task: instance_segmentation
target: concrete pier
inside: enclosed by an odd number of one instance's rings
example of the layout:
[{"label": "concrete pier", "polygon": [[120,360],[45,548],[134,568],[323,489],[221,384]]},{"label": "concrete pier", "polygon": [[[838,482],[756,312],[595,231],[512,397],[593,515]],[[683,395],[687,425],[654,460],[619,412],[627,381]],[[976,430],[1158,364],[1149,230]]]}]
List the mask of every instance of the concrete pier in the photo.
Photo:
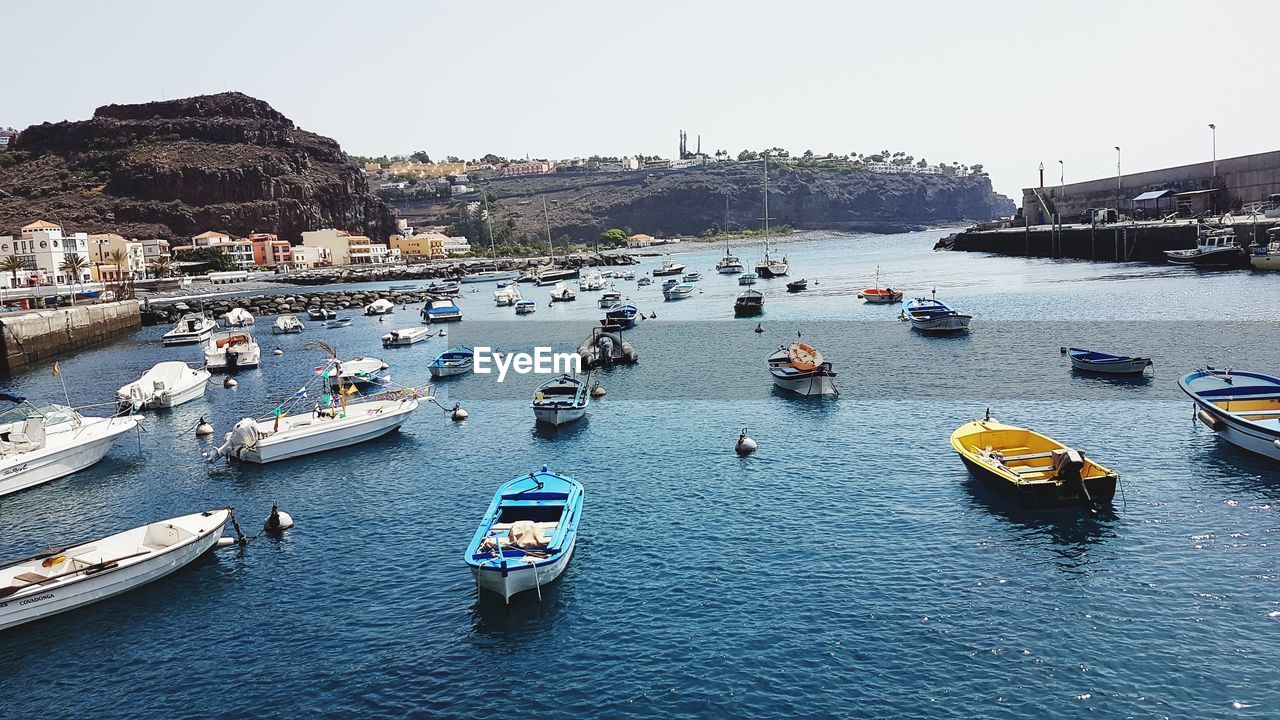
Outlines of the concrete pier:
[{"label": "concrete pier", "polygon": [[31,312],[0,318],[0,374],[6,376],[31,363],[95,344],[111,338],[121,332],[139,328],[141,324],[139,304],[136,300],[124,301]]}]

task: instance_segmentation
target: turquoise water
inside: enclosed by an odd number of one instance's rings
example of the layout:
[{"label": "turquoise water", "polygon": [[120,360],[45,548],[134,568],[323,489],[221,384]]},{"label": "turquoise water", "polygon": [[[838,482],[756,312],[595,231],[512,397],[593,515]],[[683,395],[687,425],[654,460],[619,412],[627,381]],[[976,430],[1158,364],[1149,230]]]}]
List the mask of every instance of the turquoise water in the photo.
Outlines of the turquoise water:
[{"label": "turquoise water", "polygon": [[[617,282],[653,319],[631,332],[641,363],[595,375],[609,391],[578,424],[552,432],[535,428],[528,405],[535,378],[467,376],[437,386],[442,404],[463,403],[472,418],[454,424],[442,410],[424,406],[397,435],[359,447],[265,467],[205,464],[190,429],[203,414],[223,433],[240,416],[261,414],[300,386],[319,357],[301,343],[324,337],[344,353],[384,357],[400,383],[426,381],[426,363],[450,341],[571,350],[599,315],[594,293],[547,308],[547,289],[521,288],[542,302],[532,319],[492,307],[490,283],[460,300],[467,317],[444,338],[405,349],[380,349],[377,336],[417,315],[274,338],[262,323],[263,368],[240,374],[238,389],[210,388],[204,400],[158,415],[91,470],[0,500],[0,557],[21,557],[41,548],[209,507],[233,505],[250,533],[276,500],[299,522],[284,538],[217,552],[160,582],[89,608],[0,633],[0,693],[7,715],[51,717],[312,716],[841,717],[1274,717],[1280,710],[1274,534],[1280,523],[1280,466],[1226,446],[1197,424],[1175,378],[1204,362],[1280,370],[1269,300],[1280,288],[1280,277],[1135,265],[1079,263],[932,252],[935,232],[875,238],[805,238],[782,247],[811,290],[790,296],[779,281],[765,281],[764,334],[750,332],[757,320],[731,320],[736,281],[709,273],[721,248],[699,247],[679,259],[707,275],[693,299],[663,304],[658,288]],[[587,489],[577,554],[560,582],[508,606],[478,594],[460,557],[497,484],[543,463],[579,478]],[[1033,426],[1080,448],[1122,474],[1122,493],[1104,514],[1019,511],[970,478],[948,447],[949,433],[990,406],[1000,419]],[[107,402],[118,387],[162,359],[198,360],[197,348],[161,348],[160,327],[60,362],[75,404]],[[922,337],[895,320],[897,308],[861,305],[851,294],[869,281],[877,263],[893,287],[938,294],[976,317],[969,337]],[[763,357],[797,332],[824,350],[839,372],[839,400],[799,400],[771,389]],[[1057,349],[1068,343],[1151,354],[1155,377],[1127,383],[1074,375]],[[0,384],[5,392],[61,399],[60,383],[41,367]],[[743,425],[761,442],[757,455],[739,460],[731,449]],[[734,247],[750,265],[760,250]]]}]

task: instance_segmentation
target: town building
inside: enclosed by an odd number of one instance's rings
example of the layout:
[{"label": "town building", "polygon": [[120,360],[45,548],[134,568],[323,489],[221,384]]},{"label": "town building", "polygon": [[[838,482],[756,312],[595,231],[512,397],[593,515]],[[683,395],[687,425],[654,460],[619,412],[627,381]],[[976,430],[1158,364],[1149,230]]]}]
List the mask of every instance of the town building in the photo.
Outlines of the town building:
[{"label": "town building", "polygon": [[150,267],[158,261],[163,260],[168,261],[172,259],[172,255],[170,249],[170,244],[167,240],[158,238],[152,238],[140,241],[143,251],[144,262],[149,276],[150,274]]},{"label": "town building", "polygon": [[[120,282],[132,279],[145,277],[147,266],[143,244],[135,240],[129,240],[115,233],[93,234],[88,236],[89,259],[91,264],[91,274],[94,280],[100,282]],[[116,253],[122,253],[124,260],[118,264],[113,259]]]},{"label": "town building", "polygon": [[391,248],[397,250],[403,258],[440,259],[445,258],[444,242],[450,238],[439,232],[425,232],[411,236],[393,235],[390,240]]},{"label": "town building", "polygon": [[263,267],[291,266],[293,262],[292,246],[288,241],[279,239],[275,234],[267,233],[251,233],[248,238],[252,248],[253,261],[256,266]]},{"label": "town building", "polygon": [[209,248],[221,250],[229,255],[236,268],[240,270],[249,270],[255,267],[253,243],[246,239],[238,239],[223,231],[207,231],[191,238],[191,244],[171,248],[175,258],[195,250]]},{"label": "town building", "polygon": [[[60,225],[41,220],[22,227],[19,237],[6,236],[0,239],[0,257],[17,256],[24,262],[24,270],[3,274],[3,282],[8,286],[20,286],[81,283],[92,281],[92,273],[88,253],[88,235],[83,232],[65,236]],[[80,256],[84,266],[77,274],[64,269],[68,256]]]},{"label": "town building", "polygon": [[446,237],[442,244],[442,249],[446,256],[455,256],[468,254],[473,250],[466,237]]},{"label": "town building", "polygon": [[292,248],[292,266],[298,269],[308,269],[331,266],[333,264],[329,247],[299,246]]},{"label": "town building", "polygon": [[345,231],[330,228],[313,231],[302,232],[303,246],[328,248],[333,265],[370,264],[376,262],[385,262],[387,257],[386,246],[382,245],[376,260],[373,245],[367,236],[353,235]]},{"label": "town building", "polygon": [[544,174],[552,172],[556,167],[555,163],[547,161],[527,161],[511,163],[505,166],[500,173],[503,177]]}]

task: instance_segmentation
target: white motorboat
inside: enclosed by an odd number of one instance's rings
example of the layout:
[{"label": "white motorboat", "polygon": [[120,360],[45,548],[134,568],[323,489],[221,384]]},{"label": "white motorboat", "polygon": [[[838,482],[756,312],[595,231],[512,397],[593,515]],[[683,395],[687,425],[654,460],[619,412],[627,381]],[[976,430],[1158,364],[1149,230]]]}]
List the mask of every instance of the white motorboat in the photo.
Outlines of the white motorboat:
[{"label": "white motorboat", "polygon": [[567,302],[576,300],[576,294],[562,282],[558,282],[550,293],[550,299],[554,302]]},{"label": "white motorboat", "polygon": [[825,361],[821,352],[812,346],[797,340],[786,346],[782,346],[768,358],[768,368],[773,378],[774,386],[806,396],[823,395],[839,395],[834,383],[836,375],[830,362]]},{"label": "white motorboat", "polygon": [[336,317],[322,321],[322,325],[327,328],[332,329],[346,327],[350,326],[352,322],[352,318],[348,317]]},{"label": "white motorboat", "polygon": [[165,361],[157,364],[147,371],[136,381],[121,387],[117,392],[117,401],[120,409],[137,411],[142,409],[171,408],[203,396],[211,373],[205,368],[191,368],[185,363],[178,361]]},{"label": "white motorboat", "polygon": [[260,363],[261,353],[259,346],[247,330],[236,330],[216,332],[206,343],[203,352],[206,367],[212,371],[226,371],[257,367]]},{"label": "white motorboat", "polygon": [[586,382],[570,375],[563,375],[544,382],[536,390],[532,407],[537,422],[557,426],[578,420],[584,416],[590,400],[590,396]]},{"label": "white motorboat", "polygon": [[395,310],[395,304],[383,298],[378,298],[364,307],[364,314],[367,316],[393,314]]},{"label": "white motorboat", "polygon": [[683,299],[691,296],[696,288],[695,284],[690,282],[682,282],[663,290],[664,298],[669,301]]},{"label": "white motorboat", "polygon": [[272,327],[272,334],[289,334],[302,332],[306,327],[295,314],[286,314],[277,317]]},{"label": "white motorboat", "polygon": [[1267,237],[1269,241],[1265,247],[1259,246],[1253,247],[1250,256],[1250,262],[1253,268],[1260,270],[1280,270],[1280,227],[1274,227],[1267,231]]},{"label": "white motorboat", "polygon": [[[224,508],[172,518],[76,545],[50,550],[0,568],[0,630],[81,607],[149,583],[184,567],[215,546],[231,516],[231,508]],[[182,593],[180,584],[173,589]]]},{"label": "white motorboat", "polygon": [[536,302],[531,299],[523,299],[516,302],[514,306],[517,315],[527,315],[536,312]]},{"label": "white motorboat", "polygon": [[319,307],[309,308],[307,312],[309,319],[319,321],[333,320],[336,316],[336,312],[330,309]]},{"label": "white motorboat", "polygon": [[685,269],[685,265],[672,262],[673,261],[664,261],[660,268],[655,269],[651,271],[654,277],[669,276],[677,276],[683,274]]},{"label": "white motorboat", "polygon": [[444,298],[434,298],[428,300],[420,312],[421,321],[427,323],[451,322],[461,321],[463,317],[461,308],[452,299]]},{"label": "white motorboat", "polygon": [[605,282],[601,273],[597,271],[592,271],[579,281],[579,290],[584,291],[599,291],[604,288]]},{"label": "white motorboat", "polygon": [[496,306],[500,307],[511,306],[523,299],[517,285],[513,283],[495,290],[493,294]]},{"label": "white motorboat", "polygon": [[741,286],[747,286],[756,284],[757,280],[757,276],[752,273],[744,273],[738,277],[738,284]]},{"label": "white motorboat", "polygon": [[617,278],[624,280],[635,280],[636,278],[635,271],[628,269],[615,274]]},{"label": "white motorboat", "polygon": [[380,359],[360,356],[349,360],[332,362],[325,366],[319,367],[316,371],[317,375],[334,382],[340,380],[344,383],[357,385],[378,382],[381,378],[381,373],[389,368],[389,365]]},{"label": "white motorboat", "polygon": [[744,266],[741,260],[730,253],[728,244],[726,244],[725,254],[717,263],[715,267],[717,272],[721,274],[740,274],[744,272]]},{"label": "white motorboat", "polygon": [[174,328],[164,334],[162,338],[162,345],[194,344],[200,343],[208,339],[218,327],[217,323],[213,319],[199,314],[190,313],[181,317]]},{"label": "white motorboat", "polygon": [[406,328],[395,329],[381,337],[382,343],[384,347],[395,347],[413,345],[435,335],[434,332],[429,328],[419,326]]},{"label": "white motorboat", "polygon": [[653,281],[650,277],[646,276],[642,276],[637,279],[637,287],[641,287],[651,285]]},{"label": "white motorboat", "polygon": [[243,308],[233,308],[223,315],[224,321],[227,327],[247,327],[255,324],[255,319],[253,315]]},{"label": "white motorboat", "polygon": [[461,279],[461,283],[475,283],[506,280],[518,278],[521,273],[514,271],[488,270],[490,271],[481,271],[465,275]]},{"label": "white motorboat", "polygon": [[1172,264],[1218,267],[1241,265],[1247,257],[1245,251],[1238,245],[1233,229],[1229,228],[1203,231],[1199,236],[1196,248],[1164,251],[1165,259]]},{"label": "white motorboat", "polygon": [[598,304],[600,308],[609,309],[622,302],[622,296],[621,292],[614,290],[606,290],[600,297]]},{"label": "white motorboat", "polygon": [[552,285],[570,279],[579,277],[580,270],[571,268],[562,268],[552,265],[547,265],[539,268],[532,273],[533,282],[539,286]]},{"label": "white motorboat", "polygon": [[15,492],[65,476],[95,464],[105,455],[117,438],[136,427],[137,422],[132,416],[105,418],[80,415],[74,408],[55,404],[35,404],[24,402],[0,414],[0,496]]}]

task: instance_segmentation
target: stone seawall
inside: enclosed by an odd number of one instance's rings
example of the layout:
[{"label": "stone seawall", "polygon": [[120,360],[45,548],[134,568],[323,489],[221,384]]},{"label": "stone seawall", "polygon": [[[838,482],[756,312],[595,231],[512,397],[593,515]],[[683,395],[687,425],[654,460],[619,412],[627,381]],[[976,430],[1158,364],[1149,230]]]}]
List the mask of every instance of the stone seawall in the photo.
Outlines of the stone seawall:
[{"label": "stone seawall", "polygon": [[[968,229],[940,239],[934,249],[983,252],[1034,257],[1061,257],[1105,261],[1132,261],[1161,263],[1165,261],[1164,251],[1196,247],[1199,229],[1195,223],[1180,222],[1176,223],[1121,223],[1105,225],[1065,225],[1056,231],[1049,225],[991,230]],[[1239,245],[1266,244],[1266,233],[1274,224],[1269,221],[1237,223],[1233,226]]]},{"label": "stone seawall", "polygon": [[7,375],[29,364],[64,353],[93,345],[113,337],[122,331],[137,329],[141,324],[139,304],[136,300],[88,305],[26,313],[0,319],[0,374]]}]

